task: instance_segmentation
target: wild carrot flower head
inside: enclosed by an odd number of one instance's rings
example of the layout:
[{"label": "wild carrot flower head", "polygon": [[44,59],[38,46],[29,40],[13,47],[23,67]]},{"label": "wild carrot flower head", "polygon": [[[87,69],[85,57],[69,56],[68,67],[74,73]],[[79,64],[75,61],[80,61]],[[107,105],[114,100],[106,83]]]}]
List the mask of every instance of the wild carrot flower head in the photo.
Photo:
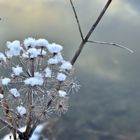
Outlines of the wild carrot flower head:
[{"label": "wild carrot flower head", "polygon": [[40,39],[36,40],[33,38],[27,38],[21,44],[18,40],[11,42],[7,42],[7,48],[4,53],[0,52],[0,56],[1,66],[6,72],[5,77],[1,75],[1,83],[4,89],[4,94],[0,93],[0,99],[1,103],[5,98],[9,104],[9,109],[14,116],[18,121],[25,121],[29,115],[29,111],[31,115],[32,113],[34,119],[41,116],[44,119],[49,116],[55,114],[55,113],[60,114],[67,111],[68,107],[68,99],[71,89],[73,92],[75,87],[76,90],[80,87],[75,81],[73,77],[74,71],[70,62],[66,61],[61,54],[63,47],[60,45],[54,43],[50,43],[45,39]]}]

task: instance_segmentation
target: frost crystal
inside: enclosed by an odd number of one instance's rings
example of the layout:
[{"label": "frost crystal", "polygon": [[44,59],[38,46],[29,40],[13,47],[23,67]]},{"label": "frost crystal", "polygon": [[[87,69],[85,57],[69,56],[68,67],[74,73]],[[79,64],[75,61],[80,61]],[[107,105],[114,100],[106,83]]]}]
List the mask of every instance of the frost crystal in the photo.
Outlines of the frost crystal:
[{"label": "frost crystal", "polygon": [[62,46],[54,43],[50,44],[47,46],[47,47],[49,51],[49,52],[53,54],[54,53],[58,53],[64,48]]},{"label": "frost crystal", "polygon": [[4,95],[0,93],[0,99],[3,99],[4,97]]},{"label": "frost crystal", "polygon": [[29,47],[35,47],[36,40],[33,38],[30,37],[24,40],[24,46],[27,50]]},{"label": "frost crystal", "polygon": [[53,64],[51,65],[58,64],[59,63],[58,59],[52,58],[51,58],[48,60],[48,64]]},{"label": "frost crystal", "polygon": [[45,70],[45,77],[51,78],[52,71],[51,70],[48,66]]},{"label": "frost crystal", "polygon": [[59,53],[55,55],[54,58],[55,59],[57,59],[58,63],[62,63],[64,61],[62,56],[61,53]]},{"label": "frost crystal", "polygon": [[62,73],[58,73],[57,78],[58,81],[65,81],[66,79],[66,75]]},{"label": "frost crystal", "polygon": [[20,95],[20,94],[17,90],[16,88],[11,88],[13,89],[10,89],[11,94],[15,97],[19,97]]},{"label": "frost crystal", "polygon": [[17,112],[22,116],[26,114],[26,108],[22,106],[18,106],[17,108]]},{"label": "frost crystal", "polygon": [[28,53],[30,58],[35,58],[39,55],[39,51],[35,48],[31,48],[26,52]]},{"label": "frost crystal", "polygon": [[9,57],[10,55],[13,56],[19,56],[22,48],[20,46],[20,42],[16,40],[12,42],[7,42],[7,48],[9,49],[8,53]]},{"label": "frost crystal", "polygon": [[16,67],[12,67],[12,69],[15,75],[18,76],[23,72],[22,67],[20,67],[17,65]]},{"label": "frost crystal", "polygon": [[41,49],[36,49],[38,50],[38,54],[41,55],[46,56],[47,52]]},{"label": "frost crystal", "polygon": [[40,47],[46,47],[50,44],[49,43],[46,39],[39,39],[35,41],[35,46]]},{"label": "frost crystal", "polygon": [[72,68],[72,66],[70,62],[64,61],[60,67],[62,70],[71,70]]},{"label": "frost crystal", "polygon": [[67,94],[65,91],[59,90],[58,92],[60,97],[65,97]]},{"label": "frost crystal", "polygon": [[29,78],[28,78],[25,80],[24,81],[25,84],[28,85],[34,86],[39,85],[39,86],[43,85],[44,80],[43,79],[40,73],[36,72],[34,75],[36,76]]},{"label": "frost crystal", "polygon": [[5,79],[2,79],[2,84],[4,85],[8,85],[10,83],[11,79],[7,78],[3,78]]},{"label": "frost crystal", "polygon": [[6,58],[4,54],[0,52],[0,60],[6,62]]}]

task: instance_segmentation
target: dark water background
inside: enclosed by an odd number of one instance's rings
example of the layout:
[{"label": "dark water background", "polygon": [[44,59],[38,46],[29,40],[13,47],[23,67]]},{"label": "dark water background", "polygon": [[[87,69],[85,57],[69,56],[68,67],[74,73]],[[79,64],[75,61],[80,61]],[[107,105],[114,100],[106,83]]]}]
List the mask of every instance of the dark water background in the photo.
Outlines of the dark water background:
[{"label": "dark water background", "polygon": [[[62,116],[62,117],[57,124],[58,130],[56,135],[58,140],[135,140],[140,140],[140,82],[140,62],[139,64],[140,56],[140,38],[139,40],[140,32],[140,9],[138,0],[118,0],[113,2],[108,11],[95,31],[91,38],[96,40],[116,42],[126,46],[134,50],[134,55],[118,48],[114,48],[91,44],[87,44],[75,65],[75,73],[81,85],[79,93],[72,95],[70,101],[70,107],[68,113]],[[4,49],[6,41],[10,41],[18,39],[23,40],[28,37],[45,38],[52,42],[61,43],[64,47],[64,55],[68,60],[72,58],[73,54],[80,42],[80,37],[69,1],[63,0],[12,0],[0,0],[0,15],[2,19],[0,22],[0,42],[1,50]],[[105,2],[104,0],[76,0],[74,3],[78,13],[82,28],[84,34],[86,34],[102,8]]]}]

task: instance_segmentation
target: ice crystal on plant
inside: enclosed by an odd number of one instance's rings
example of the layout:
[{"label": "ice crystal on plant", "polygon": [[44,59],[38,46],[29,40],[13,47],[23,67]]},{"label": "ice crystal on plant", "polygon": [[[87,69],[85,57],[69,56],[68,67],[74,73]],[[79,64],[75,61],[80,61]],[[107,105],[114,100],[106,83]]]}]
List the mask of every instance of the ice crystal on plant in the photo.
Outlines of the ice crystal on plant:
[{"label": "ice crystal on plant", "polygon": [[4,97],[4,95],[2,94],[0,94],[0,99],[3,99]]},{"label": "ice crystal on plant", "polygon": [[71,70],[72,68],[72,66],[70,62],[64,61],[60,67],[62,70]]},{"label": "ice crystal on plant", "polygon": [[60,97],[65,97],[67,94],[65,91],[59,90],[58,92]]},{"label": "ice crystal on plant", "polygon": [[56,53],[56,54],[60,52],[63,48],[62,46],[54,43],[50,44],[49,43],[47,47],[49,52],[53,54]]},{"label": "ice crystal on plant", "polygon": [[11,94],[15,97],[19,97],[20,95],[20,94],[17,90],[16,88],[11,88],[13,89],[10,89]]},{"label": "ice crystal on plant", "polygon": [[8,85],[10,83],[11,79],[7,78],[3,78],[5,79],[2,79],[2,84],[4,85]]},{"label": "ice crystal on plant", "polygon": [[18,76],[23,72],[23,71],[22,67],[16,66],[17,67],[12,67],[12,69],[15,75]]},{"label": "ice crystal on plant", "polygon": [[12,42],[7,42],[7,47],[9,50],[8,51],[12,58],[13,55],[14,56],[19,56],[22,49],[20,46],[20,42],[17,40],[16,40]]},{"label": "ice crystal on plant", "polygon": [[17,111],[22,117],[25,113],[26,115],[26,111],[25,107],[21,106],[17,106]]},{"label": "ice crystal on plant", "polygon": [[6,58],[4,54],[0,52],[0,61],[2,61],[6,62]]},{"label": "ice crystal on plant", "polygon": [[30,38],[25,39],[23,43],[24,43],[24,47],[27,49],[30,47],[35,47],[35,42],[37,41],[33,38],[29,37]]},{"label": "ice crystal on plant", "polygon": [[66,75],[62,73],[58,73],[57,76],[57,80],[60,81],[65,81],[66,79]]},{"label": "ice crystal on plant", "polygon": [[38,47],[46,47],[50,44],[49,43],[46,39],[39,39],[35,41],[35,46]]}]

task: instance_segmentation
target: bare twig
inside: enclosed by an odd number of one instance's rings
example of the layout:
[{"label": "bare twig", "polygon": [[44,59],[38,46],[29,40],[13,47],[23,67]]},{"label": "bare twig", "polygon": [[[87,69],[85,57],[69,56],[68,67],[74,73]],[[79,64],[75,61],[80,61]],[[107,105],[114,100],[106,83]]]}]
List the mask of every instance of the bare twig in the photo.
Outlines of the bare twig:
[{"label": "bare twig", "polygon": [[0,132],[1,131],[8,127],[8,125],[3,126],[5,127],[0,128]]},{"label": "bare twig", "polygon": [[130,53],[134,53],[134,51],[124,46],[113,42],[109,42],[99,41],[86,41],[90,43],[101,44],[112,46],[118,47],[126,50],[130,52]]},{"label": "bare twig", "polygon": [[70,0],[70,3],[72,7],[75,17],[78,27],[82,40],[84,40],[84,38],[81,28],[79,20],[74,6],[72,0]]},{"label": "bare twig", "polygon": [[[25,133],[26,136],[28,136],[30,131],[31,128],[32,130],[31,125],[33,120],[32,119],[32,106],[33,102],[32,95],[32,91],[30,88],[30,92],[28,94],[28,105],[29,111],[27,123],[27,127]],[[33,71],[33,73],[34,73],[34,72]]]},{"label": "bare twig", "polygon": [[71,61],[71,63],[73,66],[79,56],[81,52],[83,49],[83,48],[87,42],[89,38],[99,23],[105,13],[112,1],[113,0],[108,0],[106,4],[100,14],[97,19],[94,23],[89,31],[84,39],[84,41],[83,39],[78,49],[74,55]]},{"label": "bare twig", "polygon": [[[0,103],[0,104],[2,107],[4,114],[5,117],[7,121],[11,126],[15,126],[15,122],[14,117],[9,110],[9,105],[7,99],[3,99]],[[16,140],[16,130],[15,129],[11,129],[13,134],[14,140]],[[0,92],[3,96],[4,94],[3,88],[1,85],[0,87]]]},{"label": "bare twig", "polygon": [[11,129],[15,131],[19,134],[22,134],[22,132],[21,132],[13,126],[6,121],[1,118],[0,117],[0,122],[7,126],[10,130],[11,130]]}]

